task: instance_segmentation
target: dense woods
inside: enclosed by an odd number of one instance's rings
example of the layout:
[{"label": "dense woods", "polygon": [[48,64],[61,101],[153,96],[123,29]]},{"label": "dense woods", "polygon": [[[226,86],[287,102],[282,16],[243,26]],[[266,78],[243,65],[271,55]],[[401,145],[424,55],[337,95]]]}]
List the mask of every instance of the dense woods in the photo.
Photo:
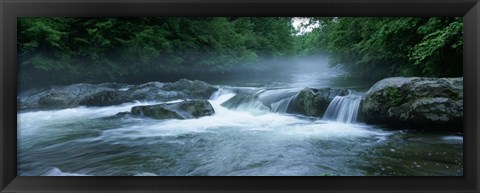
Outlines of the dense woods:
[{"label": "dense woods", "polygon": [[18,48],[19,80],[21,84],[30,86],[82,82],[141,82],[165,79],[173,74],[213,74],[266,71],[277,67],[269,60],[296,55],[313,55],[328,51],[331,65],[344,65],[352,77],[356,77],[376,80],[390,76],[462,76],[462,50],[463,42],[461,18],[444,17],[422,18],[310,18],[310,25],[317,24],[313,31],[298,35],[295,31],[290,18],[267,17],[263,18],[245,17],[228,18],[224,17],[193,18],[179,17],[106,18],[22,18],[18,19]]},{"label": "dense woods", "polygon": [[169,73],[193,73],[206,72],[221,73],[243,69],[254,70],[262,60],[290,53],[292,41],[290,18],[226,18],[222,17],[210,18],[157,17],[153,18],[24,18],[18,19],[18,61],[21,69],[20,78],[21,83],[30,83],[39,82],[38,77],[54,77],[56,83],[115,81],[125,82],[136,81],[160,80]]},{"label": "dense woods", "polygon": [[462,76],[463,54],[463,37],[462,33],[463,25],[462,18],[444,17],[420,18],[408,17],[404,18],[394,17],[350,18],[314,18],[310,24],[318,23],[320,27],[316,28],[311,32],[299,37],[297,49],[306,54],[311,54],[321,51],[328,51],[331,65],[344,65],[350,72],[351,76],[376,80],[391,76],[416,76],[439,77],[449,77]]}]

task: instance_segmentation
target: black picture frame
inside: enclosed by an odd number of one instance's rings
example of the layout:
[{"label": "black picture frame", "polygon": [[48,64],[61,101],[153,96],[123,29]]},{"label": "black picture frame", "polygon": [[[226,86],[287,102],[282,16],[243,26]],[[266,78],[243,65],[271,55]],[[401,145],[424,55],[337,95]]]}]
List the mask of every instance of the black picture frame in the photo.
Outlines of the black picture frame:
[{"label": "black picture frame", "polygon": [[[91,0],[0,0],[1,57],[0,74],[0,192],[479,192],[480,154],[479,116],[480,42],[480,3],[476,0],[300,0],[181,0],[138,0],[99,1]],[[16,18],[26,16],[74,16],[103,17],[108,16],[119,17],[158,16],[426,16],[464,16],[464,126],[464,177],[458,177],[31,177],[17,176],[16,149],[17,129],[16,112],[16,55]]]}]

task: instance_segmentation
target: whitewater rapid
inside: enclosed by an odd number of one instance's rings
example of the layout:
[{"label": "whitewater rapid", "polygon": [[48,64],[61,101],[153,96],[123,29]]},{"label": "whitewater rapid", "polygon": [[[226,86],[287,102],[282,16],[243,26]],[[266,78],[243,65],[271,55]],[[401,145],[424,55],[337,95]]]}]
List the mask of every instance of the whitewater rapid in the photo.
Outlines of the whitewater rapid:
[{"label": "whitewater rapid", "polygon": [[[249,108],[238,108],[232,110],[220,105],[234,96],[233,92],[221,90],[212,95],[210,102],[215,110],[215,115],[203,117],[197,119],[181,120],[156,120],[145,118],[131,118],[135,124],[128,124],[119,128],[103,131],[101,135],[87,140],[115,140],[112,138],[128,138],[132,139],[144,137],[149,137],[173,135],[178,135],[186,133],[205,132],[211,131],[225,127],[232,127],[244,130],[248,130],[271,131],[274,135],[296,136],[294,135],[330,139],[336,137],[358,137],[381,136],[387,133],[370,129],[358,124],[345,124],[340,122],[319,120],[312,120],[301,118],[297,116],[279,113],[271,112],[253,107]],[[137,102],[108,107],[80,107],[58,110],[39,111],[22,113],[18,115],[19,128],[19,137],[27,137],[33,135],[37,138],[39,134],[48,134],[62,129],[65,133],[71,130],[68,128],[56,128],[56,125],[69,124],[73,124],[87,120],[113,116],[120,112],[129,111],[133,106],[158,104],[160,102]],[[180,100],[166,102],[168,103],[182,101]]]}]

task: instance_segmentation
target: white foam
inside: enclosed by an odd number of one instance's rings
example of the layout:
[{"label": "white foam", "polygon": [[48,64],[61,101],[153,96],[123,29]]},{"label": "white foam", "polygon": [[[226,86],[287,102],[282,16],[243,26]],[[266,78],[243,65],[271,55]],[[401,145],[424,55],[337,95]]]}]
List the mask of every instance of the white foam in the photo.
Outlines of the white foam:
[{"label": "white foam", "polygon": [[442,140],[449,141],[454,141],[463,142],[463,136],[455,136],[451,135],[453,136],[445,136],[441,138]]},{"label": "white foam", "polygon": [[353,124],[348,124],[318,120],[314,121],[300,118],[292,115],[274,113],[270,112],[258,115],[245,111],[228,109],[220,105],[224,101],[234,96],[230,93],[218,97],[214,100],[209,100],[215,110],[215,114],[211,116],[207,116],[196,119],[179,120],[175,119],[166,120],[144,119],[140,119],[136,122],[130,125],[125,125],[120,128],[108,130],[104,131],[100,137],[94,138],[96,140],[119,141],[118,138],[133,140],[132,139],[165,136],[175,136],[190,133],[215,132],[216,130],[228,128],[233,128],[237,131],[263,131],[268,132],[273,136],[290,138],[293,137],[313,137],[321,139],[363,137],[376,136],[383,136],[387,133],[379,130],[375,131],[361,125]]},{"label": "white foam", "polygon": [[290,135],[300,137],[307,137],[321,139],[325,140],[343,138],[373,137],[374,136],[378,137],[383,136],[390,135],[390,133],[378,130],[373,130],[365,128],[361,125],[340,123],[339,122],[317,121],[311,124],[297,125],[292,126],[288,129],[281,130],[284,135]]},{"label": "white foam", "polygon": [[153,173],[147,172],[144,172],[136,174],[133,176],[159,176]]},{"label": "white foam", "polygon": [[[162,102],[140,102],[136,101],[138,102],[126,103],[119,105],[104,107],[85,107],[83,106],[72,108],[57,110],[46,110],[30,112],[21,113],[17,114],[18,133],[23,135],[28,134],[37,130],[41,127],[43,132],[49,127],[45,127],[53,124],[75,123],[75,121],[92,119],[96,118],[112,116],[120,112],[130,111],[133,106],[158,104]],[[178,102],[182,100],[176,100],[174,101],[164,102],[169,103]]]},{"label": "white foam", "polygon": [[48,171],[41,175],[44,176],[89,176],[84,174],[78,173],[74,173],[64,172],[62,171],[58,168],[55,167],[53,168],[52,169]]}]

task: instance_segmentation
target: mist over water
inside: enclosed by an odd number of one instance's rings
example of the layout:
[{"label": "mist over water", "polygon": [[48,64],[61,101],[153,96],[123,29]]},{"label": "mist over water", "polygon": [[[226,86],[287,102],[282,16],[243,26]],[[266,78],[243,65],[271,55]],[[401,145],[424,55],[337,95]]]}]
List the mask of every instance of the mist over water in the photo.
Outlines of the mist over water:
[{"label": "mist over water", "polygon": [[[352,176],[377,175],[463,175],[463,137],[457,135],[399,131],[361,123],[357,118],[360,98],[363,90],[371,85],[353,82],[346,84],[337,79],[344,73],[341,68],[328,68],[328,58],[299,59],[294,67],[260,77],[232,77],[228,79],[204,80],[220,88],[209,100],[215,111],[215,115],[186,120],[158,120],[143,118],[113,116],[119,112],[127,111],[134,106],[176,101],[145,101],[106,107],[79,107],[67,109],[34,111],[18,113],[18,172],[20,176],[109,176],[113,175],[142,176],[202,176],[209,175],[232,176],[307,176],[330,175]],[[334,87],[350,88],[353,92],[349,95],[335,98],[328,108],[324,117],[306,117],[286,113],[287,105],[296,93],[307,86],[319,88]]]},{"label": "mist over water", "polygon": [[294,56],[278,60],[264,61],[265,69],[260,73],[239,73],[229,74],[225,76],[207,76],[191,77],[193,80],[197,78],[216,85],[225,85],[239,87],[259,87],[278,88],[276,87],[289,88],[320,87],[320,88],[329,87],[336,87],[366,90],[376,82],[369,81],[356,81],[354,85],[343,77],[347,72],[343,70],[343,66],[339,65],[334,67],[330,67],[327,55],[315,55],[313,56]]}]

